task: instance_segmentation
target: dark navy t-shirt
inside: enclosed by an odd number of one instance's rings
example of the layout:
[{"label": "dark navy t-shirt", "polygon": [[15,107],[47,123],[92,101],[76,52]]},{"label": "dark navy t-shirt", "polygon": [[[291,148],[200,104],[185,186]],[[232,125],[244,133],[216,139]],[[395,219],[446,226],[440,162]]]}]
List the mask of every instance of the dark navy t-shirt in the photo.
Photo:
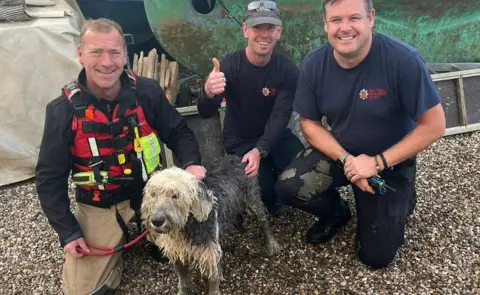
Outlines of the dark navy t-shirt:
[{"label": "dark navy t-shirt", "polygon": [[416,126],[416,120],[427,110],[441,102],[440,98],[422,57],[414,48],[400,41],[377,33],[373,33],[373,41],[371,49],[366,58],[356,67],[349,69],[342,68],[334,59],[332,47],[328,44],[312,51],[305,57],[301,67],[294,104],[294,110],[304,117],[313,120],[320,121],[324,115],[331,128],[331,133],[345,150],[355,155],[362,154],[374,155],[384,151],[399,141]]}]

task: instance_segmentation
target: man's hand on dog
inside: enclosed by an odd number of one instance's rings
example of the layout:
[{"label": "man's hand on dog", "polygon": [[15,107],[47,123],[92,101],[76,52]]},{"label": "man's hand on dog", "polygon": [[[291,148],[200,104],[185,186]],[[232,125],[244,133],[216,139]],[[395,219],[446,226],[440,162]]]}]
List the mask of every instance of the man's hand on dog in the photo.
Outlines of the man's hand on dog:
[{"label": "man's hand on dog", "polygon": [[206,170],[203,166],[195,165],[189,165],[185,170],[190,173],[194,175],[197,179],[198,180],[202,180],[204,179],[206,174]]},{"label": "man's hand on dog", "polygon": [[256,148],[254,148],[246,154],[244,156],[242,160],[243,163],[247,163],[245,170],[245,174],[246,173],[248,177],[253,177],[257,176],[261,158],[260,153],[260,151]]},{"label": "man's hand on dog", "polygon": [[90,251],[87,246],[83,237],[81,237],[69,243],[64,246],[64,251],[74,258],[78,258],[83,256],[84,254],[78,251],[77,248],[78,247],[79,247],[85,251],[88,252]]},{"label": "man's hand on dog", "polygon": [[226,79],[224,73],[220,71],[220,65],[219,61],[215,58],[212,59],[212,60],[214,67],[212,71],[209,75],[205,84],[204,89],[205,93],[209,98],[213,98],[215,95],[223,93],[225,91],[226,83]]}]

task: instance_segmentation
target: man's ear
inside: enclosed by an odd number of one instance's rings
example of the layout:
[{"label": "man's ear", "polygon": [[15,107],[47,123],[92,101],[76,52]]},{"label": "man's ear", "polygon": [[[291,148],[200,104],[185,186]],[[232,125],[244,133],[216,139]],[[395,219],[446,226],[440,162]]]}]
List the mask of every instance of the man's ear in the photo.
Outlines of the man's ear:
[{"label": "man's ear", "polygon": [[282,26],[278,26],[277,36],[276,38],[278,41],[281,37],[282,33]]},{"label": "man's ear", "polygon": [[81,44],[77,45],[77,57],[79,62],[83,67],[84,65],[84,55],[83,50],[81,46]]},{"label": "man's ear", "polygon": [[202,182],[198,181],[197,195],[194,199],[192,204],[191,211],[194,218],[199,222],[206,221],[213,207],[213,195],[209,194],[205,186]]},{"label": "man's ear", "polygon": [[369,25],[372,29],[374,26],[374,19],[376,12],[373,8],[370,12],[369,17]]},{"label": "man's ear", "polygon": [[247,38],[248,38],[248,28],[247,28],[245,23],[242,24],[242,29],[244,37]]}]

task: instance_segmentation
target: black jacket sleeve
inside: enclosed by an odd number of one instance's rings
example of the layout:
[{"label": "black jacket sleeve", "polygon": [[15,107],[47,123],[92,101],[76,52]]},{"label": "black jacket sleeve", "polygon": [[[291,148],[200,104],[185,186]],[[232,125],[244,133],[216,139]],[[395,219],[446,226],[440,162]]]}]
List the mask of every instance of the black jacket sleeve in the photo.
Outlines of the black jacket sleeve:
[{"label": "black jacket sleeve", "polygon": [[226,92],[228,91],[228,87],[230,79],[232,78],[230,62],[226,57],[220,63],[220,71],[224,73],[226,80],[226,84],[225,91],[217,95],[212,98],[207,97],[203,86],[197,101],[197,107],[199,114],[202,119],[207,119],[216,115],[219,108],[224,97]]},{"label": "black jacket sleeve", "polygon": [[155,89],[151,89],[157,94],[154,100],[154,118],[152,118],[151,123],[153,128],[158,131],[160,139],[175,155],[180,162],[183,169],[191,165],[201,165],[201,157],[198,143],[192,130],[188,126],[185,119],[169,102],[165,96],[163,91],[158,83],[154,83]]},{"label": "black jacket sleeve", "polygon": [[60,97],[47,104],[43,136],[41,142],[39,154],[35,172],[36,180],[36,188],[42,209],[52,227],[58,235],[62,247],[66,244],[82,236],[81,230],[79,224],[70,210],[70,201],[68,195],[68,180],[72,159],[69,148],[69,140],[71,132],[71,122],[73,111],[66,97]]},{"label": "black jacket sleeve", "polygon": [[284,82],[277,95],[274,106],[264,130],[264,134],[257,143],[256,147],[263,147],[268,152],[279,143],[290,120],[293,109],[293,105],[296,89],[298,73],[298,68],[292,62],[291,66],[286,68]]}]

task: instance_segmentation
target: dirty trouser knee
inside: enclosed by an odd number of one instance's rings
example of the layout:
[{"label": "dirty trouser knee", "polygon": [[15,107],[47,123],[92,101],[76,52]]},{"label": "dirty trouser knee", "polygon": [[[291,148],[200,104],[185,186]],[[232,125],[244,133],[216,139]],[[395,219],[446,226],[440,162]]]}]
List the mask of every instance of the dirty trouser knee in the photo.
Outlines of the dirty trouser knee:
[{"label": "dirty trouser knee", "polygon": [[[85,255],[79,258],[74,258],[67,254],[63,268],[62,281],[62,286],[64,293],[69,295],[106,294],[117,288],[120,283],[123,270],[123,266],[122,251],[108,256],[91,256]],[[124,242],[124,235],[115,217],[115,207],[113,206],[109,209],[100,208],[78,203],[74,214],[81,227],[85,240],[99,246],[109,247],[113,247],[120,243]],[[127,224],[134,216],[134,212],[130,207],[130,203],[128,200],[117,204],[118,211]],[[97,250],[89,248],[93,252]]]},{"label": "dirty trouser knee", "polygon": [[349,184],[343,174],[343,170],[335,164],[335,162],[315,149],[308,147],[303,152],[299,153],[296,157],[284,171],[280,176],[275,188],[277,194],[282,201],[286,204],[293,207],[315,215],[321,218],[328,218],[336,214],[341,207],[341,202],[344,202],[335,188]]},{"label": "dirty trouser knee", "polygon": [[406,222],[412,200],[415,172],[414,165],[410,164],[415,160],[409,160],[391,170],[384,171],[380,176],[386,181],[386,183],[393,187],[396,191],[387,190],[386,195],[372,195],[364,192],[353,186],[355,197],[357,213],[357,240],[356,244],[358,257],[365,264],[375,269],[381,268],[389,265],[394,259],[399,247],[403,246]]}]

